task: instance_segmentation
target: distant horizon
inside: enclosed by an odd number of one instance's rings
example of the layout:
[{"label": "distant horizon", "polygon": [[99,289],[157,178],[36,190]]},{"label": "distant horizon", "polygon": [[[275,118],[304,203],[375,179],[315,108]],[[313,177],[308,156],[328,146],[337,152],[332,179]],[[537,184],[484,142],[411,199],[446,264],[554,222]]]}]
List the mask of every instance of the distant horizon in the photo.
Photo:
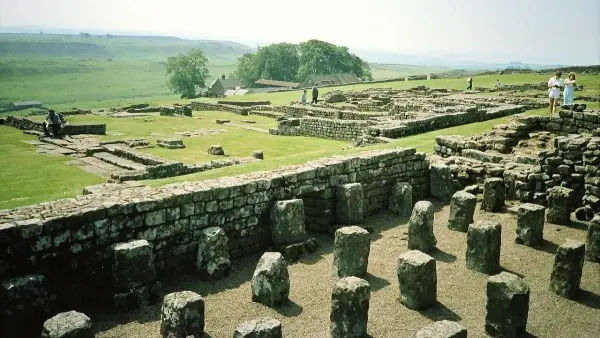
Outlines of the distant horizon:
[{"label": "distant horizon", "polygon": [[142,0],[57,0],[49,1],[27,0],[2,0],[0,4],[0,27],[37,25],[75,30],[130,32],[163,36],[240,42],[251,46],[281,42],[297,43],[312,39],[317,39],[348,47],[360,54],[365,51],[372,51],[370,58],[386,56],[380,54],[417,55],[459,61],[479,62],[489,64],[517,61],[530,64],[553,65],[557,64],[586,65],[600,63],[600,0],[580,0],[566,3],[558,0],[459,0],[444,2],[433,0],[372,0],[358,8],[356,4],[343,0],[306,0],[291,7],[287,3],[276,0],[229,0],[226,4],[191,0],[172,0],[168,2],[150,2]]},{"label": "distant horizon", "polygon": [[[107,35],[129,37],[159,37],[180,39],[190,41],[215,41],[239,44],[247,47],[253,49],[273,43],[280,43],[278,42],[265,42],[239,41],[228,39],[222,39],[206,36],[181,36],[139,31],[113,31],[102,29],[52,27],[36,25],[24,25],[22,26],[0,26],[0,34],[39,34],[41,33],[49,35],[71,35],[76,36],[82,33],[88,33],[94,36],[103,36]],[[388,59],[394,55],[427,58],[433,58],[441,60],[445,58],[446,61],[462,63],[463,66],[476,65],[503,65],[514,64],[534,66],[565,67],[563,66],[587,66],[600,65],[600,61],[594,64],[556,64],[528,62],[527,60],[518,60],[491,62],[487,63],[480,60],[463,60],[442,55],[434,57],[427,55],[396,53],[383,50],[369,49],[353,46],[346,46],[353,52],[370,63],[386,65],[429,66],[434,66],[450,68],[453,66],[428,62],[422,64],[416,63],[404,63],[391,61],[369,60],[369,57],[364,57],[360,54],[385,54]]]}]

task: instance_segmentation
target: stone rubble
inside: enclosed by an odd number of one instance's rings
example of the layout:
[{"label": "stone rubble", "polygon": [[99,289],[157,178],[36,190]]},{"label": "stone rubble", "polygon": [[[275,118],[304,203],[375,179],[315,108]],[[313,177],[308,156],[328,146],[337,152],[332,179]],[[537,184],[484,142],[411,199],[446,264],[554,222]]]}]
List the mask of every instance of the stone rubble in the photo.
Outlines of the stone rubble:
[{"label": "stone rubble", "polygon": [[422,328],[415,334],[414,338],[467,338],[467,329],[463,326],[455,322],[447,320],[443,320],[441,321],[437,321]]},{"label": "stone rubble", "polygon": [[92,325],[91,319],[83,313],[74,311],[60,313],[45,321],[42,329],[41,338],[93,338],[94,335],[91,329]]},{"label": "stone rubble", "polygon": [[260,318],[244,322],[236,329],[234,333],[233,338],[282,338],[282,326],[280,321],[270,317],[263,317]]}]

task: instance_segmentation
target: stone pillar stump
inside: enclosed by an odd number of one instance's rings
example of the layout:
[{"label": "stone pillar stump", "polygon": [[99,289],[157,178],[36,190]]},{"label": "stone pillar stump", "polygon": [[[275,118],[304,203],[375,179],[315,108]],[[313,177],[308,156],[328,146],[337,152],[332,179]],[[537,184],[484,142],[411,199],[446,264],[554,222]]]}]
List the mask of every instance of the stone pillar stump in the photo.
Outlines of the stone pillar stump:
[{"label": "stone pillar stump", "polygon": [[160,332],[163,338],[182,338],[186,337],[202,338],[204,333],[205,307],[203,298],[197,293],[190,291],[182,291],[168,294],[165,296],[161,311],[161,321]]},{"label": "stone pillar stump", "polygon": [[412,211],[413,205],[413,198],[412,200],[413,191],[412,187],[409,183],[405,182],[396,182],[392,187],[390,193],[388,204],[388,209],[402,217],[406,217],[410,216]]},{"label": "stone pillar stump", "polygon": [[352,183],[350,184],[340,185],[336,187],[336,210],[335,210],[337,222],[340,224],[346,224],[350,225],[354,224],[358,224],[362,222],[364,209],[363,194],[362,184],[358,183]]},{"label": "stone pillar stump", "polygon": [[467,245],[466,262],[469,269],[483,273],[490,274],[494,273],[500,270],[501,231],[501,224],[489,221],[479,221],[470,225],[467,234]]},{"label": "stone pillar stump", "polygon": [[437,241],[434,235],[433,229],[434,215],[434,211],[432,203],[428,201],[420,201],[415,204],[409,221],[408,230],[408,248],[412,250],[418,250],[424,252],[429,252],[435,248]]},{"label": "stone pillar stump", "polygon": [[584,262],[585,246],[583,242],[568,240],[561,245],[560,245],[555,256],[555,260],[551,276],[550,289],[556,294],[566,298],[573,299],[579,290]]},{"label": "stone pillar stump", "polygon": [[330,318],[330,332],[332,338],[361,338],[366,336],[367,330],[368,314],[371,288],[368,282],[357,277],[352,276],[339,279],[333,288]]},{"label": "stone pillar stump", "polygon": [[437,284],[436,261],[430,256],[418,250],[411,250],[399,256],[397,267],[397,273],[400,290],[400,301],[406,306],[411,309],[424,309],[437,303]]},{"label": "stone pillar stump", "polygon": [[528,316],[530,293],[530,289],[523,279],[513,274],[506,272],[489,277],[487,281],[487,292],[485,330],[487,334],[493,337],[521,337],[526,331],[526,327]]},{"label": "stone pillar stump", "polygon": [[469,225],[474,222],[473,218],[476,206],[477,199],[474,195],[464,191],[459,191],[452,196],[448,219],[448,228],[454,230],[467,233]]},{"label": "stone pillar stump", "polygon": [[500,210],[504,206],[505,202],[505,190],[504,183],[503,179],[499,178],[489,178],[484,180],[483,199],[481,205],[481,209],[490,212],[495,212]]},{"label": "stone pillar stump", "polygon": [[367,271],[370,248],[371,236],[367,230],[357,226],[350,226],[336,230],[335,234],[334,247],[333,274],[337,277],[357,276],[358,277],[365,275]]},{"label": "stone pillar stump", "polygon": [[261,303],[270,307],[281,304],[288,301],[290,284],[287,262],[281,254],[277,252],[266,252],[261,257],[254,272],[251,283],[252,295],[252,301]]}]

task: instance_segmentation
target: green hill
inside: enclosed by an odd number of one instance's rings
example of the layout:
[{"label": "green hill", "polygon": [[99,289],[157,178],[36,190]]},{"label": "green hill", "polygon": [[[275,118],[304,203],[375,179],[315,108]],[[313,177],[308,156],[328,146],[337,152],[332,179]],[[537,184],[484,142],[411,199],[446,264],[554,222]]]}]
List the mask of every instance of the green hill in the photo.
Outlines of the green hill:
[{"label": "green hill", "polygon": [[224,74],[229,75],[233,72],[237,58],[248,52],[252,52],[251,48],[237,43],[224,41],[188,40],[172,37],[117,36],[109,35],[98,36],[43,34],[0,34],[0,76],[3,80],[0,84],[0,106],[12,101],[29,100],[39,100],[48,106],[56,106],[60,108],[75,107],[103,107],[129,103],[150,98],[175,99],[166,86],[165,77],[165,62],[168,57],[187,52],[190,48],[201,48],[209,60],[208,67],[213,78]]}]

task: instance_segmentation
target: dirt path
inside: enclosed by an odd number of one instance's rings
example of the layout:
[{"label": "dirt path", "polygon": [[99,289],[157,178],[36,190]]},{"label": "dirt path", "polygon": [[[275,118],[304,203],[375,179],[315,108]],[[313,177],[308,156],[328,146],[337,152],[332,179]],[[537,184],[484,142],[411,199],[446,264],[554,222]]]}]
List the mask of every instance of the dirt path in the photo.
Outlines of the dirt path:
[{"label": "dirt path", "polygon": [[[437,261],[438,289],[438,305],[424,311],[412,311],[400,304],[397,278],[395,271],[398,256],[407,250],[407,220],[386,212],[366,220],[365,224],[375,227],[366,279],[372,287],[369,315],[368,332],[373,337],[412,337],[417,330],[435,320],[449,319],[457,321],[468,328],[470,337],[484,337],[486,275],[469,271],[465,265],[466,234],[448,230],[446,226],[448,206],[436,212],[435,229],[439,250],[432,254]],[[169,291],[194,290],[205,297],[207,337],[231,337],[236,327],[244,321],[261,316],[272,316],[282,322],[284,337],[329,337],[329,313],[333,279],[331,275],[332,255],[332,239],[319,235],[320,251],[289,267],[291,281],[290,304],[276,310],[251,302],[250,279],[259,254],[235,261],[230,276],[220,282],[210,283],[197,282],[194,276],[185,276],[167,287]],[[537,249],[514,244],[515,215],[484,213],[477,210],[474,220],[492,220],[502,223],[502,242],[501,265],[506,270],[523,276],[531,289],[530,311],[527,329],[531,337],[596,337],[600,329],[600,264],[585,263],[579,299],[575,301],[564,299],[554,295],[548,289],[556,247],[567,238],[585,240],[585,230],[580,224],[569,227],[547,224],[544,231],[545,245]],[[147,309],[122,315],[108,315],[93,319],[95,327],[99,329],[97,337],[112,337],[143,338],[160,337],[160,304]]]}]

